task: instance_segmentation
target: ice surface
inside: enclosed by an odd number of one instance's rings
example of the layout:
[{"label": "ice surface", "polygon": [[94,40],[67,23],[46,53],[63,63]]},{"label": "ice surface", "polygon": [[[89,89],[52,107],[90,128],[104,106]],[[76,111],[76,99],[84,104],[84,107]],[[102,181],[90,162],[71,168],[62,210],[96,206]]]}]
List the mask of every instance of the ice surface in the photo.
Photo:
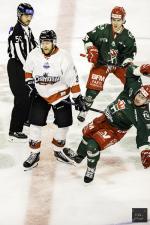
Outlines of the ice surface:
[{"label": "ice surface", "polygon": [[[0,47],[1,51],[0,56],[0,76],[1,80],[0,87],[0,177],[0,225],[110,225],[121,225],[132,224],[132,208],[150,208],[150,171],[143,169],[140,160],[140,156],[135,144],[135,136],[136,132],[134,128],[131,129],[124,139],[114,146],[109,147],[106,151],[102,152],[94,182],[88,186],[83,183],[83,178],[86,167],[86,162],[84,162],[77,167],[72,167],[55,161],[50,144],[53,133],[53,127],[48,127],[43,129],[43,136],[42,157],[38,167],[32,171],[24,172],[21,164],[28,154],[28,144],[11,144],[7,140],[10,116],[13,104],[13,97],[9,88],[6,70],[7,62],[7,39],[9,27],[15,24],[16,20],[16,8],[20,1],[15,0],[11,1],[5,0],[1,0],[0,17],[1,26],[0,29]],[[71,52],[79,74],[83,94],[85,90],[85,82],[91,65],[85,59],[80,57],[79,54],[84,51],[82,40],[87,31],[92,30],[96,25],[109,22],[111,8],[117,5],[124,6],[127,12],[126,23],[126,27],[130,29],[135,36],[137,40],[138,53],[136,57],[136,63],[149,63],[150,31],[149,27],[150,21],[149,11],[150,7],[150,0],[138,0],[134,1],[128,0],[96,0],[92,1],[88,0],[77,0],[33,1],[28,1],[35,7],[35,14],[31,26],[37,39],[41,31],[45,29],[55,29],[58,35],[58,42],[60,47],[65,47]],[[120,82],[111,74],[107,79],[103,93],[98,96],[93,106],[102,110],[112,101],[122,89]],[[76,120],[77,112],[74,112],[74,123],[68,135],[67,145],[76,149],[81,139],[82,134],[81,130],[84,125],[95,117],[97,113],[90,112],[85,123],[81,124]],[[148,223],[134,223],[134,225],[141,225],[150,224],[150,209],[148,213],[149,220]],[[48,119],[51,121],[51,114]]]}]

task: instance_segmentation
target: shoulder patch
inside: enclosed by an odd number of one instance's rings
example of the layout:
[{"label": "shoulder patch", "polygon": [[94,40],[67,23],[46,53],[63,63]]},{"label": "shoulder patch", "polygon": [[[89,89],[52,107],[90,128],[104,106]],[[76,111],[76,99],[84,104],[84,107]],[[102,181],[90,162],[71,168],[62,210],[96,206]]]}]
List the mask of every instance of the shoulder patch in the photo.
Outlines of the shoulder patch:
[{"label": "shoulder patch", "polygon": [[130,31],[128,31],[128,36],[133,39],[134,39],[134,37]]},{"label": "shoulder patch", "polygon": [[11,35],[14,29],[14,27],[12,25],[9,30],[9,35]]}]

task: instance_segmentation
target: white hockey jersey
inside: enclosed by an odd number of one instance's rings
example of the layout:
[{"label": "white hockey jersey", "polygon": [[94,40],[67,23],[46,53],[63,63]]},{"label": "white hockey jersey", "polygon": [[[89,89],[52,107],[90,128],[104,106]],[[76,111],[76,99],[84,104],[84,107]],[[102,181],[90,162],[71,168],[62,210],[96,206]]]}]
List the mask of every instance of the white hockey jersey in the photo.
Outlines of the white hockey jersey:
[{"label": "white hockey jersey", "polygon": [[38,93],[42,97],[51,104],[55,105],[63,99],[66,99],[69,95],[71,91],[73,95],[73,97],[77,97],[80,93],[80,89],[78,76],[77,71],[73,63],[71,56],[64,50],[56,48],[56,49],[53,54],[49,57],[45,57],[40,48],[38,47],[36,48],[30,52],[24,65],[25,77],[26,81],[32,79],[34,79],[36,88]]}]

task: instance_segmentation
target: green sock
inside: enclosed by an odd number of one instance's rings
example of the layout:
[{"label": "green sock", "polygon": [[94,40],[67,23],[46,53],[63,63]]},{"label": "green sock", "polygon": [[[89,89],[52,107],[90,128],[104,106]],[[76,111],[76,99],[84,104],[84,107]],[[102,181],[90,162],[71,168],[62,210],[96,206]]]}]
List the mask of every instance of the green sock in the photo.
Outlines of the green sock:
[{"label": "green sock", "polygon": [[91,107],[94,101],[94,100],[99,93],[101,91],[87,89],[85,94],[85,98],[84,99],[87,106],[89,109]]},{"label": "green sock", "polygon": [[80,143],[77,150],[77,154],[83,157],[84,159],[87,155],[87,148],[88,142],[86,142],[90,139],[86,137],[83,137],[83,138]]},{"label": "green sock", "polygon": [[92,139],[85,137],[84,136],[81,142],[78,147],[77,152],[77,154],[84,158],[87,156],[87,163],[88,167],[93,168],[95,168],[97,164],[100,157],[100,148],[96,141]]},{"label": "green sock", "polygon": [[88,139],[87,152],[87,163],[88,167],[92,168],[96,168],[96,166],[100,157],[100,148],[98,144],[95,140],[91,139],[89,141]]}]

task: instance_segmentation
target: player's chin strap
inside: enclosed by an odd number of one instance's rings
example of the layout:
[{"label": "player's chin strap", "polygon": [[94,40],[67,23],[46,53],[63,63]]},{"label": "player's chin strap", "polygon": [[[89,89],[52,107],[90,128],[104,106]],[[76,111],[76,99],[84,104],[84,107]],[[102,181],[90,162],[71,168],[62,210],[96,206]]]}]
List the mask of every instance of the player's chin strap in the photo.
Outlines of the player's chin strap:
[{"label": "player's chin strap", "polygon": [[[100,113],[104,113],[104,111],[100,110],[90,107],[89,109],[88,107],[88,110]],[[70,105],[76,106],[76,104],[72,102],[68,102],[67,100],[62,100],[62,102],[63,102]]]}]

